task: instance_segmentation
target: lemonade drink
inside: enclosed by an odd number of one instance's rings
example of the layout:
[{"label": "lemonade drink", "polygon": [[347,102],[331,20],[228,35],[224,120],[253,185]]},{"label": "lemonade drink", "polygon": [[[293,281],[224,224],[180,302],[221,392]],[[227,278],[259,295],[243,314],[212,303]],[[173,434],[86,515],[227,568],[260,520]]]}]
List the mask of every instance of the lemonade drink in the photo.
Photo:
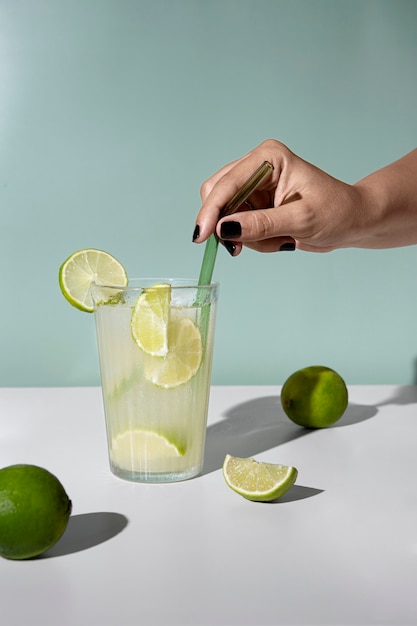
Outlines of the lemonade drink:
[{"label": "lemonade drink", "polygon": [[135,481],[164,482],[187,479],[200,474],[202,466],[210,386],[216,306],[218,285],[196,286],[195,281],[175,281],[163,279],[131,281],[126,288],[95,286],[91,289],[94,305],[110,465],[112,472],[122,478]]}]

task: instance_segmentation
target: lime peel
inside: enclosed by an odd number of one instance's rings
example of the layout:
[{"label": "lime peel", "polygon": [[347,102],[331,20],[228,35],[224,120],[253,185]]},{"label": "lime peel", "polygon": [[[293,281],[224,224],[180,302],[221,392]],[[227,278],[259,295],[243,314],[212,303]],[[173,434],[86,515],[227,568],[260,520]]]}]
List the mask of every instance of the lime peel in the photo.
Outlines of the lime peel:
[{"label": "lime peel", "polygon": [[240,495],[252,501],[269,502],[277,499],[289,490],[294,484],[299,473],[295,467],[278,464],[259,462],[252,458],[244,458],[234,457],[227,454],[224,460],[223,467],[223,475],[226,482],[230,488]]},{"label": "lime peel", "polygon": [[7,466],[0,470],[0,555],[5,558],[18,560],[31,558],[39,555],[52,547],[62,535],[66,529],[72,508],[72,504],[59,480],[47,470],[38,466],[25,464]]},{"label": "lime peel", "polygon": [[281,405],[287,416],[295,423],[306,428],[325,428],[331,426],[339,420],[347,409],[349,400],[348,391],[345,381],[335,370],[325,366],[316,365],[297,370],[287,379],[282,387],[281,394]]}]

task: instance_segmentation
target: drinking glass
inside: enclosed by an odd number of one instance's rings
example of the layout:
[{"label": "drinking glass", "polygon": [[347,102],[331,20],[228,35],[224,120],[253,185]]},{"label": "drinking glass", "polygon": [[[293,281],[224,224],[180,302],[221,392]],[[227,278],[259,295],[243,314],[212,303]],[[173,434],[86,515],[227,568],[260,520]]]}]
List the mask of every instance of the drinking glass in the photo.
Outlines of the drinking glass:
[{"label": "drinking glass", "polygon": [[[91,290],[93,298],[110,466],[112,472],[118,477],[132,481],[151,482],[167,482],[184,480],[197,476],[202,470],[210,388],[217,300],[219,288],[218,284],[198,285],[196,280],[163,278],[130,280],[127,288],[93,284]],[[169,292],[168,310],[152,310],[144,302],[152,292],[158,300],[160,287]],[[163,353],[153,354],[146,342],[137,341],[142,335],[152,341],[153,333],[166,333],[167,344]],[[140,302],[142,309],[133,321],[133,316]]]}]

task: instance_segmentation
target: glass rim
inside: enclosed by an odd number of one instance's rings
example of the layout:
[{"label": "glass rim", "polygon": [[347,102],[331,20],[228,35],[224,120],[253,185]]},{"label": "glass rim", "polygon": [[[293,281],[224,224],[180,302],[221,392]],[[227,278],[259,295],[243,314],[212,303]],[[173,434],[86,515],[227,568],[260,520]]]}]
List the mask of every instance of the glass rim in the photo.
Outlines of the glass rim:
[{"label": "glass rim", "polygon": [[172,289],[201,289],[206,290],[220,287],[219,286],[219,282],[213,280],[211,283],[199,285],[197,278],[171,278],[164,276],[166,277],[155,277],[129,278],[127,285],[114,285],[92,281],[89,288],[112,289],[119,291],[136,290],[141,290],[148,289],[156,284],[169,284]]}]

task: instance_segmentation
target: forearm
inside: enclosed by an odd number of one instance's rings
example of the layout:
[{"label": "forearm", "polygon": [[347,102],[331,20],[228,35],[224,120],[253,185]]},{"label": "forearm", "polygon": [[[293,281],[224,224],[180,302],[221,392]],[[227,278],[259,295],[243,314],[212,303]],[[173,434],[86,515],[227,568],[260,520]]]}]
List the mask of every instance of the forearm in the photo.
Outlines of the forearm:
[{"label": "forearm", "polygon": [[385,248],[417,244],[417,149],[397,161],[371,174],[354,185],[359,192],[362,202],[360,213],[358,217],[358,247],[371,248]]}]

